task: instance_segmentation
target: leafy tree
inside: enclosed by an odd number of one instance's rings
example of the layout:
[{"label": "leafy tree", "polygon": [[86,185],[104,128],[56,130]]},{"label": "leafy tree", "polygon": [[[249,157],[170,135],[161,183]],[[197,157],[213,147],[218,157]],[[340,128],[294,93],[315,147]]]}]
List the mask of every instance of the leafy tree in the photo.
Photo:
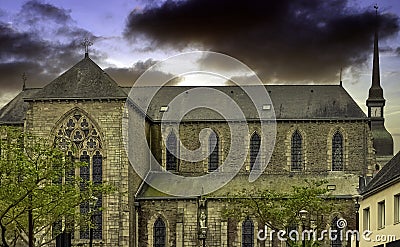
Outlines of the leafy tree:
[{"label": "leafy tree", "polygon": [[[109,184],[95,185],[89,181],[84,181],[72,174],[76,168],[89,165],[86,163],[76,162],[65,154],[62,150],[49,144],[48,141],[25,134],[18,128],[3,127],[0,131],[0,234],[0,246],[7,247],[29,242],[29,223],[31,223],[32,235],[36,246],[42,246],[50,242],[59,234],[61,229],[52,226],[64,224],[64,231],[72,231],[73,226],[88,226],[91,215],[78,213],[77,207],[82,203],[87,203],[93,196],[112,193],[114,189]],[[27,220],[31,215],[31,221]]]},{"label": "leafy tree", "polygon": [[[330,197],[325,185],[326,181],[305,181],[304,185],[298,186],[292,186],[292,190],[287,192],[260,189],[254,188],[250,190],[246,189],[234,194],[227,194],[227,205],[223,211],[224,218],[244,219],[247,217],[254,217],[277,233],[281,230],[287,232],[283,235],[289,247],[301,246],[301,242],[292,241],[288,236],[288,229],[301,229],[303,225],[308,230],[315,230],[319,232],[327,226],[323,216],[331,214],[334,210],[338,210],[338,205],[334,205],[334,201]],[[306,240],[306,246],[320,246],[318,241],[311,240]],[[305,215],[300,215],[302,210]]]}]

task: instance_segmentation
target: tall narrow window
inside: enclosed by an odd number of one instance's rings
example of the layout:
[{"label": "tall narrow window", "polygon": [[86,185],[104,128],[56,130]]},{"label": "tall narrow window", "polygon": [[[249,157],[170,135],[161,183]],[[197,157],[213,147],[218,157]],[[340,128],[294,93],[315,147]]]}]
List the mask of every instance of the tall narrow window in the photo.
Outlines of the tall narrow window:
[{"label": "tall narrow window", "polygon": [[[87,164],[85,165],[80,167],[80,174],[81,182],[80,187],[81,191],[86,190],[87,183],[90,179],[90,157],[85,150],[80,157],[80,162],[84,162]],[[83,216],[84,215],[89,213],[89,204],[88,202],[84,202],[80,204],[80,212]],[[86,227],[82,227],[80,230],[80,238],[83,239],[88,239],[89,237],[89,229]]]},{"label": "tall narrow window", "polygon": [[400,221],[400,194],[398,194],[394,196],[394,223],[399,223]]},{"label": "tall narrow window", "polygon": [[342,230],[338,225],[338,221],[340,220],[337,216],[332,220],[331,225],[331,243],[331,247],[340,247],[342,246],[342,242],[341,241],[342,237],[341,237],[343,233],[342,234]]},{"label": "tall narrow window", "polygon": [[364,209],[363,210],[363,231],[370,230],[370,208],[366,208]]},{"label": "tall narrow window", "polygon": [[247,218],[242,224],[242,247],[254,247],[254,225],[251,219]]},{"label": "tall narrow window", "polygon": [[155,222],[153,228],[154,232],[153,235],[154,239],[154,243],[153,246],[156,247],[165,247],[166,245],[166,229],[164,221],[159,217]]},{"label": "tall narrow window", "polygon": [[211,172],[217,169],[219,164],[219,140],[218,135],[214,132],[212,132],[209,137],[209,153],[210,153],[208,161],[208,171]]},{"label": "tall narrow window", "polygon": [[343,138],[340,132],[336,132],[333,137],[332,140],[332,171],[342,171],[343,169]]},{"label": "tall narrow window", "polygon": [[[100,194],[97,201],[94,209],[93,218],[94,227],[93,232],[93,238],[96,239],[102,239],[102,214],[100,210],[99,209],[101,208],[102,204],[102,195]],[[96,152],[93,157],[93,184],[98,185],[102,184],[102,160],[103,160],[102,156],[99,151],[96,151]]]},{"label": "tall narrow window", "polygon": [[303,168],[302,146],[302,138],[299,132],[297,131],[295,131],[292,136],[291,145],[291,170],[294,171],[301,171]]},{"label": "tall narrow window", "polygon": [[[102,143],[98,129],[91,119],[86,116],[78,109],[76,109],[67,116],[61,122],[56,130],[54,143],[61,149],[65,151],[71,162],[75,162],[75,157],[80,161],[88,164],[80,167],[77,175],[81,178],[80,189],[85,191],[87,188],[87,182],[91,181],[96,185],[101,184],[103,180],[102,178],[103,174],[102,169],[103,164],[102,147]],[[102,206],[102,195],[94,194],[94,196],[98,198],[96,205],[89,210],[89,202],[82,203],[79,207],[81,214],[88,214],[91,209],[93,213],[92,222],[94,224],[93,235],[93,239],[102,239],[102,213],[100,209]],[[65,171],[65,183],[71,183],[75,174],[75,168]],[[88,225],[87,227],[81,225],[79,231],[79,237],[82,239],[88,239],[89,237]],[[65,218],[65,228],[69,236],[68,230],[73,232],[74,220],[69,218]]]},{"label": "tall narrow window", "polygon": [[256,133],[254,133],[251,138],[250,141],[250,170],[255,169],[260,169],[260,163],[259,161],[260,157],[257,161],[257,157],[259,152],[261,141],[261,140],[260,136]]},{"label": "tall narrow window", "polygon": [[382,201],[378,203],[378,229],[384,228],[385,226],[385,201]]},{"label": "tall narrow window", "polygon": [[166,153],[166,169],[169,171],[177,171],[178,160],[176,156],[178,156],[178,152],[176,134],[175,136],[174,132],[172,132],[168,135],[166,146],[167,144]]}]

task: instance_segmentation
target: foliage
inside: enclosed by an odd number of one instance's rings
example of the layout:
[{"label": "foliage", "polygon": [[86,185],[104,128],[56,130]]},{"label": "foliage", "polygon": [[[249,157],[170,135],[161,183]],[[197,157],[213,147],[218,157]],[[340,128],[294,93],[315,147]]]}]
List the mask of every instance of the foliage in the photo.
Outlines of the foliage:
[{"label": "foliage", "polygon": [[[337,204],[335,207],[326,188],[326,181],[305,181],[304,185],[298,186],[293,186],[291,191],[285,192],[253,188],[252,190],[243,190],[239,193],[227,195],[227,205],[223,211],[224,218],[234,218],[242,220],[247,217],[255,218],[277,232],[281,230],[293,229],[293,227],[299,229],[299,226],[305,225],[306,229],[312,229],[317,230],[325,228],[327,222],[324,221],[324,215],[328,215],[333,212],[334,208],[337,210]],[[318,241],[307,241],[307,246],[319,246]],[[299,244],[288,239],[287,244],[290,246],[296,246]],[[303,210],[307,210],[303,217],[299,212]]]},{"label": "foliage", "polygon": [[[52,240],[58,233],[51,230],[56,223],[65,222],[65,231],[71,231],[72,225],[87,225],[90,218],[89,215],[79,214],[77,208],[81,203],[88,202],[93,196],[112,193],[114,189],[109,184],[95,185],[88,181],[83,181],[70,173],[78,168],[89,164],[74,161],[58,148],[51,145],[47,141],[23,133],[20,129],[7,127],[0,129],[0,223],[1,233],[0,246],[14,246],[18,243],[28,242],[28,215],[30,211],[33,219],[33,232],[35,239],[35,246],[42,246]],[[82,184],[85,189],[80,191]]]}]

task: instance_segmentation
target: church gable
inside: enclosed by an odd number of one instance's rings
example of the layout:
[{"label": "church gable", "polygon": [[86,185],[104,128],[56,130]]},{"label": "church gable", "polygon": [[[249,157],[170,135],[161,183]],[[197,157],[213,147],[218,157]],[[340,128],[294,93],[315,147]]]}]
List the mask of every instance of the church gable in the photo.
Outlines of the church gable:
[{"label": "church gable", "polygon": [[86,57],[79,62],[67,71],[47,85],[34,96],[30,99],[124,99],[128,96],[109,75],[104,72],[101,68],[88,57]]}]

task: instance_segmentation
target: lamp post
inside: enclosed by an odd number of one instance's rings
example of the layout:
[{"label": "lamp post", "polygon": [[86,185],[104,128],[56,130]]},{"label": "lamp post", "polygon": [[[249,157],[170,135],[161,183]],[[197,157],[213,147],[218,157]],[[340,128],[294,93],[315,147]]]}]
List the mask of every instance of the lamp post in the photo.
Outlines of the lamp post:
[{"label": "lamp post", "polygon": [[89,247],[92,247],[93,245],[93,229],[92,225],[93,223],[93,213],[98,200],[98,198],[94,196],[90,196],[92,197],[89,200],[89,208],[90,220],[89,237]]},{"label": "lamp post", "polygon": [[301,233],[302,239],[302,246],[305,247],[305,236],[304,232],[305,228],[305,222],[308,212],[309,211],[307,211],[303,209],[304,210],[300,210],[299,213],[302,223],[302,235]]},{"label": "lamp post", "polygon": [[361,197],[360,195],[357,195],[353,196],[353,197],[355,201],[355,203],[354,207],[355,205],[356,217],[356,229],[357,233],[356,238],[356,247],[359,247],[359,234],[360,230],[359,223],[359,213],[360,205],[359,201]]}]

